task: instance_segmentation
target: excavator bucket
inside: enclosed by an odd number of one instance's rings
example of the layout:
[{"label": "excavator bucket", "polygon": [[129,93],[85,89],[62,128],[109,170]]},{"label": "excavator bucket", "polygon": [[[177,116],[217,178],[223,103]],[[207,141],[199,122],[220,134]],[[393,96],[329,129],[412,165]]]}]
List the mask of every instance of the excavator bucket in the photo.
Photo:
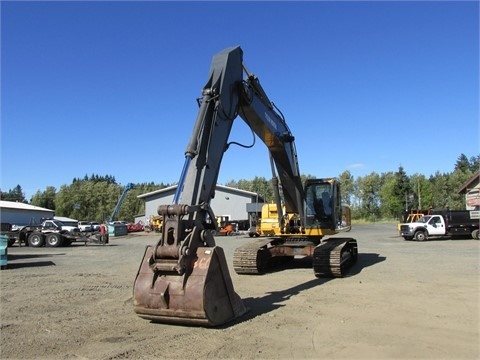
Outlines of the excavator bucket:
[{"label": "excavator bucket", "polygon": [[242,315],[247,311],[240,298],[234,291],[225,256],[222,247],[198,247],[196,259],[189,274],[179,275],[173,272],[156,271],[153,254],[155,248],[149,245],[146,250],[134,284],[134,311],[141,317],[156,322],[186,325],[217,326],[229,322]]}]

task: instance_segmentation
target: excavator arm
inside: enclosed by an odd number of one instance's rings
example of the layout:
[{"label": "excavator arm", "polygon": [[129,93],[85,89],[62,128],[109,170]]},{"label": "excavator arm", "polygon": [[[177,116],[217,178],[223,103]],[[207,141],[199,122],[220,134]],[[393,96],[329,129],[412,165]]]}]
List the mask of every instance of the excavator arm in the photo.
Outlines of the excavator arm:
[{"label": "excavator arm", "polygon": [[[248,73],[243,63],[243,52],[239,46],[222,51],[213,58],[209,79],[202,92],[201,104],[192,134],[185,153],[186,160],[174,199],[175,204],[207,204],[213,198],[223,156],[228,146],[228,141],[233,122],[237,116],[241,117],[268,148],[274,161],[282,187],[287,212],[300,214],[303,219],[303,209],[304,195],[299,171],[294,139],[284,119],[277,113],[260,84],[258,78]],[[189,217],[191,221],[203,219],[204,214],[196,213]],[[242,78],[245,71],[247,79]]]},{"label": "excavator arm", "polygon": [[[215,189],[223,156],[228,147],[228,141],[234,120],[240,116],[254,132],[267,146],[275,164],[282,187],[283,195],[287,212],[299,214],[303,220],[304,215],[303,210],[304,196],[299,172],[294,139],[284,119],[277,113],[260,84],[258,78],[248,73],[243,63],[243,50],[239,47],[226,49],[218,54],[213,59],[207,82],[202,91],[200,106],[193,130],[185,152],[185,161],[175,196],[172,205],[159,207],[159,213],[166,219],[162,237],[157,245],[155,253],[160,261],[167,255],[179,254],[175,270],[182,275],[192,261],[191,257],[199,246],[214,246],[214,241],[210,231],[215,219],[213,212],[209,205],[211,200],[215,195]],[[244,72],[248,75],[244,81]]]},{"label": "excavator arm", "polygon": [[[298,214],[301,219],[305,218],[305,197],[300,178],[294,139],[283,118],[275,109],[255,76],[248,73],[243,62],[243,51],[239,46],[224,50],[213,57],[208,79],[202,91],[200,106],[193,130],[185,152],[185,161],[172,204],[158,206],[158,212],[164,219],[161,236],[156,245],[147,247],[134,284],[134,310],[142,318],[160,322],[214,326],[230,321],[242,315],[246,310],[240,298],[234,291],[223,250],[216,246],[211,230],[215,227],[215,217],[209,203],[215,195],[215,189],[223,156],[229,145],[228,141],[234,120],[239,116],[267,146],[282,186],[282,193],[287,212]],[[262,255],[253,253],[255,264]]]}]

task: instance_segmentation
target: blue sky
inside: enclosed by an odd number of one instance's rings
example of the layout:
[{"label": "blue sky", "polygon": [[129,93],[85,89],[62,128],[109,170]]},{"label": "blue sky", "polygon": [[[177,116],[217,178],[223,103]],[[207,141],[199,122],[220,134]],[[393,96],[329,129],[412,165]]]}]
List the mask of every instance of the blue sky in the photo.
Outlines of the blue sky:
[{"label": "blue sky", "polygon": [[[337,176],[347,169],[356,177],[397,170],[401,165],[409,176],[418,173],[429,176],[437,172],[451,172],[459,155],[476,156],[479,152],[479,5],[478,1],[434,2],[71,2],[11,2],[1,1],[1,189],[6,192],[20,183],[27,198],[49,186],[57,188],[87,174],[113,175],[120,184],[147,182],[177,183],[184,160],[184,153],[198,109],[196,101],[206,81],[213,55],[230,46],[240,45],[244,52],[244,61],[249,71],[257,75],[271,100],[281,109],[295,138],[301,173],[322,177]],[[271,177],[266,147],[259,140],[253,149],[231,147],[225,155],[218,182],[224,184],[230,180],[252,179],[256,176]],[[253,137],[239,117],[234,124],[230,140],[250,144]]]}]

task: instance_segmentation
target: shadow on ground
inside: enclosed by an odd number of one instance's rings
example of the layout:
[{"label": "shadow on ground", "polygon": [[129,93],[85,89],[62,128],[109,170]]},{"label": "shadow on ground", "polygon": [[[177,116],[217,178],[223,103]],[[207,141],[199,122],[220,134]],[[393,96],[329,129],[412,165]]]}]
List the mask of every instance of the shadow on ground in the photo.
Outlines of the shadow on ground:
[{"label": "shadow on ground", "polygon": [[9,270],[21,268],[46,267],[44,266],[53,266],[57,265],[54,262],[50,261],[37,261],[39,262],[34,262],[14,263],[7,263],[5,270]]},{"label": "shadow on ground", "polygon": [[36,259],[41,258],[46,258],[61,255],[67,255],[64,253],[56,253],[54,254],[7,254],[8,261],[6,266],[3,270],[9,270],[21,268],[46,267],[44,266],[55,266],[56,264],[52,261],[34,261],[20,262],[20,260]]},{"label": "shadow on ground", "polygon": [[[249,312],[233,323],[239,323],[250,320],[262,314],[268,313],[285,305],[284,303],[292,297],[299,294],[304,291],[323,284],[336,278],[313,278],[313,279],[285,290],[270,292],[264,296],[255,298],[252,297],[243,299],[245,306],[249,308]],[[377,264],[386,260],[386,257],[380,255],[375,253],[362,253],[358,255],[357,261],[347,272],[345,277],[350,277],[360,273],[363,269]],[[278,268],[277,271],[287,271],[296,268],[312,268],[312,257],[305,257],[303,258],[295,259]],[[229,324],[227,327],[233,324]]]}]

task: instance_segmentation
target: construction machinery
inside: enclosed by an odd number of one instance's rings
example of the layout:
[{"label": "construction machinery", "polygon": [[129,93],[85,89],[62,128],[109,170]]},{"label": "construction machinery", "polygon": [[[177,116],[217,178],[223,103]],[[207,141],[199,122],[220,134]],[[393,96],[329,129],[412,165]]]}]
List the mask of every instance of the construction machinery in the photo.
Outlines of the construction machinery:
[{"label": "construction machinery", "polygon": [[226,222],[218,228],[218,232],[216,229],[212,231],[213,235],[218,236],[231,236],[239,234],[238,229],[237,231],[238,225],[238,224],[234,222]]},{"label": "construction machinery", "polygon": [[[351,238],[334,238],[324,239],[325,236],[350,231],[351,227],[350,207],[341,204],[339,183],[335,178],[317,179],[310,179],[306,180],[303,194],[299,188],[294,188],[299,194],[301,200],[290,200],[286,194],[287,187],[283,185],[293,178],[289,175],[283,179],[281,189],[277,176],[273,177],[274,190],[277,210],[272,209],[272,204],[266,204],[262,209],[262,216],[268,216],[260,220],[260,233],[268,237],[247,243],[235,250],[233,261],[235,271],[240,274],[260,274],[270,271],[273,267],[291,260],[296,256],[311,257],[315,277],[342,277],[347,269],[356,261],[358,253],[356,240]],[[280,190],[282,190],[285,203],[280,200]]]},{"label": "construction machinery", "polygon": [[158,216],[151,216],[149,222],[151,230],[152,230],[155,232],[161,232],[163,223],[163,216],[162,216],[156,215]]},{"label": "construction machinery", "polygon": [[133,189],[134,185],[133,183],[128,183],[124,188],[124,189],[109,219],[108,220],[109,223],[112,223],[115,219],[127,194],[129,190]]},{"label": "construction machinery", "polygon": [[[263,204],[261,210],[261,218],[257,220],[256,230],[257,236],[280,236],[285,233],[285,229],[281,226],[295,219],[295,214],[289,213],[287,215],[285,206],[282,203],[282,213],[278,214],[277,204],[273,202],[269,203]],[[336,225],[336,232],[347,232],[351,230],[351,211],[350,207],[346,205],[342,205],[341,213],[342,215],[341,221]],[[335,179],[324,179],[328,182],[335,181]]]},{"label": "construction machinery", "polygon": [[260,239],[236,250],[234,256],[234,271],[242,274],[261,273],[267,270],[269,265],[275,263],[274,259],[290,258],[297,254],[307,254],[313,258],[314,273],[318,276],[342,276],[346,268],[357,259],[357,242],[352,238],[335,238],[321,243],[323,236],[337,233],[342,221],[339,186],[337,181],[324,179],[307,181],[304,189],[301,182],[294,139],[283,118],[264,92],[257,77],[249,73],[243,62],[243,51],[239,46],[223,50],[213,57],[209,76],[199,101],[199,110],[190,139],[185,152],[185,162],[172,204],[158,206],[158,214],[164,217],[161,237],[155,245],[147,246],[134,283],[134,310],[141,317],[152,321],[189,325],[218,326],[243,315],[246,309],[241,299],[234,290],[223,249],[215,245],[212,229],[217,231],[215,217],[209,203],[215,195],[215,188],[224,152],[234,143],[228,141],[234,119],[240,116],[258,137],[265,143],[271,156],[271,163],[279,177],[274,176],[278,213],[282,215],[281,202],[285,205],[285,215],[279,219],[281,235]]},{"label": "construction machinery", "polygon": [[282,214],[278,214],[277,204],[273,202],[264,204],[261,209],[261,216],[257,223],[256,230],[259,236],[273,236],[280,233],[280,229],[279,218],[285,216],[285,207],[286,206],[282,205]]},{"label": "construction machinery", "polygon": [[430,211],[430,209],[423,210],[419,209],[413,209],[409,211],[407,210],[403,213],[399,222],[397,225],[397,229],[400,235],[401,231],[401,228],[402,224],[408,223],[412,223],[416,222],[420,219],[425,215],[429,215]]}]

